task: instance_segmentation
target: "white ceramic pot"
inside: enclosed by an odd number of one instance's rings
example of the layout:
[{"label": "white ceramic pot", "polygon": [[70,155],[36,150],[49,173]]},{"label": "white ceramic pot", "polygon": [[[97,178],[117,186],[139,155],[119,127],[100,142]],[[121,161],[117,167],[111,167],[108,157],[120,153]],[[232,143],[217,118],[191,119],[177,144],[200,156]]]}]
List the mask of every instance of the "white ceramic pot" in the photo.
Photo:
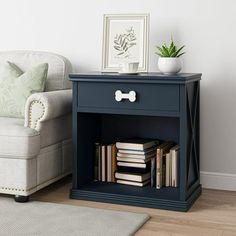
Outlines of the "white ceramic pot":
[{"label": "white ceramic pot", "polygon": [[158,66],[160,71],[164,74],[176,74],[181,71],[182,65],[180,58],[176,57],[159,57],[158,62]]}]

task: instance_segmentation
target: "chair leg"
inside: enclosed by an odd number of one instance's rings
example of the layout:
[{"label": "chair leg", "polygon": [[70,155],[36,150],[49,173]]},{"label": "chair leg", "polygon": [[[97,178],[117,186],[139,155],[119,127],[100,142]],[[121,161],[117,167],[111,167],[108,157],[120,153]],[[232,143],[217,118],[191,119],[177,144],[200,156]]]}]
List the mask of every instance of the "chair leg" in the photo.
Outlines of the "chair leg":
[{"label": "chair leg", "polygon": [[29,200],[29,196],[15,195],[14,198],[15,202],[22,203],[28,202]]}]

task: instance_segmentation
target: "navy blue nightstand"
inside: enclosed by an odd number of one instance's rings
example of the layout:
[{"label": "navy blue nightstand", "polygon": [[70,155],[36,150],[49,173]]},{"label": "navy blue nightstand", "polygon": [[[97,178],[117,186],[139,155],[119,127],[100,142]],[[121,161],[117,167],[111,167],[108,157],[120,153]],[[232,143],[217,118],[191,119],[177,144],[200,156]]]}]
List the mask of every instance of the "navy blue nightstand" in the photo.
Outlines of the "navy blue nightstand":
[{"label": "navy blue nightstand", "polygon": [[[91,73],[71,74],[70,79],[73,83],[73,148],[74,152],[73,177],[73,184],[70,195],[71,198],[148,207],[183,211],[187,211],[201,193],[199,162],[199,112],[200,84],[201,74],[181,74],[168,76],[157,73],[143,73],[136,75],[121,75],[114,73],[101,73]],[[180,145],[179,172],[179,188],[165,187],[158,189],[147,186],[142,188],[133,186],[122,185],[113,183],[97,182],[93,182],[94,154],[94,146],[95,142],[113,143],[122,138],[136,137],[134,136],[165,140],[172,140]]]}]

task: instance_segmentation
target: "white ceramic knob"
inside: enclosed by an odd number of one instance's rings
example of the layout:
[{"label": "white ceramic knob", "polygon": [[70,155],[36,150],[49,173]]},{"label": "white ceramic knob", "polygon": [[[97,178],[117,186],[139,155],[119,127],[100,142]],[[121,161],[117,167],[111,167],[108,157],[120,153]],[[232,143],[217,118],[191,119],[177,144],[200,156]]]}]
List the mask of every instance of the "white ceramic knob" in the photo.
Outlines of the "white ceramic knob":
[{"label": "white ceramic knob", "polygon": [[127,99],[131,102],[135,102],[136,100],[136,93],[135,91],[131,91],[128,93],[122,93],[122,91],[121,90],[117,90],[115,93],[115,100],[118,102],[122,101],[123,99]]}]

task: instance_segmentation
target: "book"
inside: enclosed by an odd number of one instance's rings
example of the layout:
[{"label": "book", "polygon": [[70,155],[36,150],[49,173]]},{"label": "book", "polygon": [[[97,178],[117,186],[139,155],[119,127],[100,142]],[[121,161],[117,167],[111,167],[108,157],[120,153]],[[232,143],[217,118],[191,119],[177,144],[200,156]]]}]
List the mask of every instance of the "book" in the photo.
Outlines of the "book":
[{"label": "book", "polygon": [[[117,161],[128,162],[141,163],[145,163],[151,160],[151,156],[150,158],[143,159],[135,158],[131,158],[121,157],[117,156]],[[155,158],[155,155],[154,156]]]},{"label": "book", "polygon": [[150,172],[151,170],[151,163],[150,161],[146,163],[133,163],[121,162],[117,162],[117,166],[118,172],[125,172],[133,174],[136,173],[141,173],[139,174]]},{"label": "book", "polygon": [[106,162],[107,166],[106,164],[107,170],[107,182],[111,182],[112,180],[112,144],[106,146],[106,150],[107,156],[106,155],[107,164]]},{"label": "book", "polygon": [[128,153],[130,154],[122,153],[118,152],[117,155],[117,157],[130,158],[143,159],[147,159],[153,157],[156,153],[156,151],[152,152],[151,152],[147,154],[134,154]]},{"label": "book", "polygon": [[111,181],[114,182],[115,182],[115,173],[117,169],[117,159],[116,161],[117,151],[116,146],[114,143],[112,146],[112,155],[111,160],[112,158],[111,170],[112,172],[111,177]]},{"label": "book", "polygon": [[152,157],[154,158],[151,158],[151,187],[156,187],[156,157]]},{"label": "book", "polygon": [[179,170],[178,172],[179,169],[178,164],[179,160],[178,162],[179,154],[179,146],[177,145],[175,146],[170,150],[172,162],[171,166],[172,170],[171,186],[174,187],[178,187],[178,182],[179,182],[178,178],[179,172],[178,174]]},{"label": "book", "polygon": [[118,172],[118,170],[115,174],[115,177],[118,179],[128,180],[130,181],[143,182],[150,179],[151,172],[150,174],[150,172],[143,174],[135,174],[123,172]]},{"label": "book", "polygon": [[94,181],[98,181],[99,179],[99,150],[100,152],[99,147],[99,143],[95,143],[95,148],[94,163]]},{"label": "book", "polygon": [[101,147],[101,181],[105,182],[106,180],[106,147],[107,146],[103,145]]},{"label": "book", "polygon": [[116,147],[119,149],[127,149],[136,150],[140,150],[142,151],[146,149],[157,145],[158,143],[158,141],[156,140],[147,139],[137,138],[130,138],[132,139],[128,139],[122,142],[116,142]]},{"label": "book", "polygon": [[171,156],[170,152],[165,154],[167,155],[165,156],[166,160],[166,168],[165,175],[166,173],[165,178],[165,186],[167,187],[171,186],[171,174],[172,170],[171,161]]},{"label": "book", "polygon": [[162,160],[162,165],[161,172],[162,170],[161,175],[161,184],[162,182],[161,186],[165,186],[165,182],[166,172],[166,155],[167,154],[163,153]]},{"label": "book", "polygon": [[144,169],[148,167],[149,166],[150,168],[150,161],[146,163],[135,163],[123,162],[119,162],[118,160],[117,165],[118,166],[131,167],[142,168]]},{"label": "book", "polygon": [[149,168],[144,168],[134,167],[118,166],[117,171],[120,172],[124,173],[139,174],[144,174],[148,172],[150,172],[151,169]]},{"label": "book", "polygon": [[102,159],[101,150],[101,146],[99,143],[98,148],[98,181],[102,181]]},{"label": "book", "polygon": [[142,187],[150,183],[150,180],[147,180],[143,182],[140,182],[130,181],[117,179],[117,183],[122,184],[130,185]]},{"label": "book", "polygon": [[163,186],[163,168],[163,157],[169,150],[173,145],[173,143],[171,142],[165,142],[161,144],[157,147],[156,158],[156,188],[159,189]]},{"label": "book", "polygon": [[138,150],[126,149],[119,149],[119,153],[128,154],[135,154],[142,155],[149,154],[151,152],[156,152],[156,146],[142,150]]}]

